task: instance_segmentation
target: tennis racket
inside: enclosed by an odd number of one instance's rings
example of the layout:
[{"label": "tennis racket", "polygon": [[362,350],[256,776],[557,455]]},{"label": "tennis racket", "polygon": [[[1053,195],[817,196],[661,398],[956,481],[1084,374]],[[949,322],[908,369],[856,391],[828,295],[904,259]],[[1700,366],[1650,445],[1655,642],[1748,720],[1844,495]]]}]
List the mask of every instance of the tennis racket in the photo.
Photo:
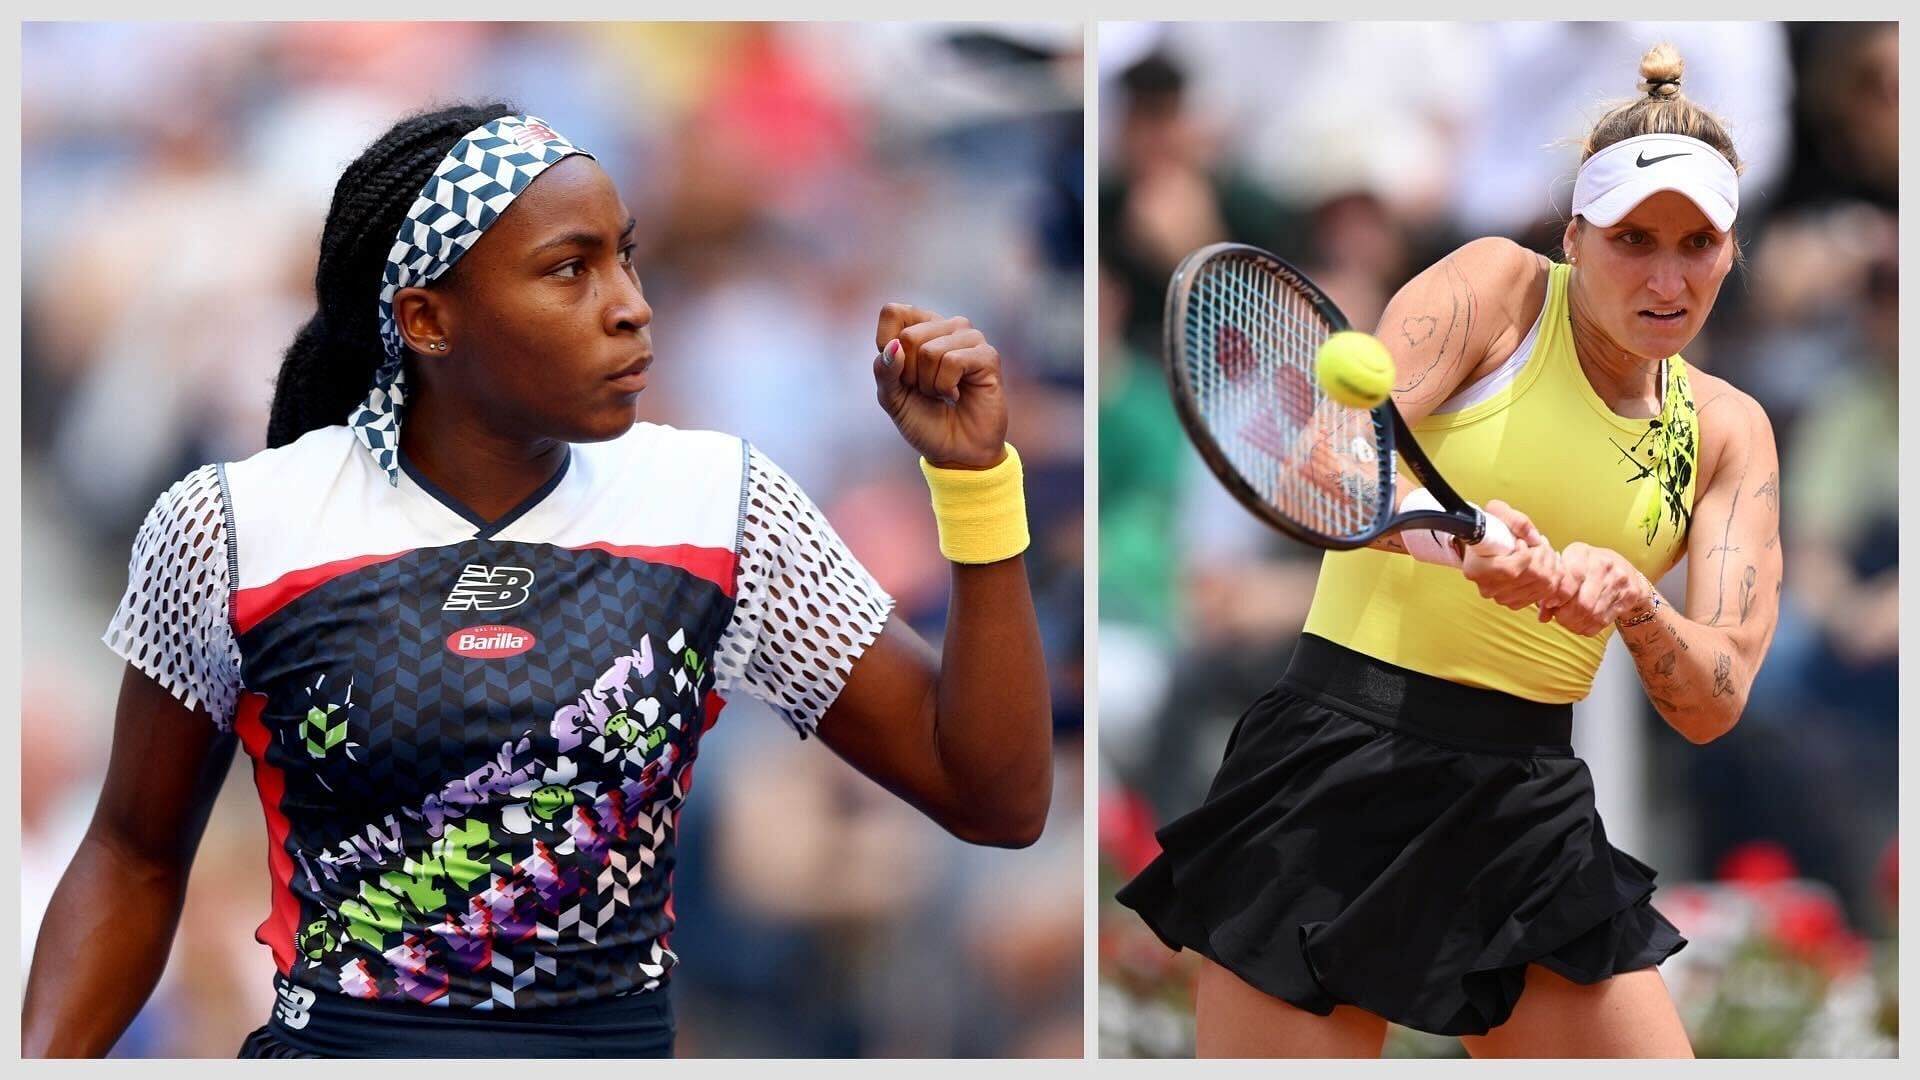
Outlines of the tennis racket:
[{"label": "tennis racket", "polygon": [[[1194,251],[1177,268],[1168,287],[1165,355],[1176,411],[1206,464],[1240,503],[1266,523],[1298,541],[1328,550],[1350,550],[1404,529],[1429,529],[1447,533],[1490,554],[1505,553],[1515,545],[1506,524],[1474,507],[1446,482],[1421,450],[1391,399],[1370,410],[1352,408],[1330,399],[1315,377],[1315,359],[1322,342],[1351,325],[1327,295],[1295,267],[1257,247],[1223,242]],[[1434,508],[1395,510],[1395,452],[1438,503]]]}]

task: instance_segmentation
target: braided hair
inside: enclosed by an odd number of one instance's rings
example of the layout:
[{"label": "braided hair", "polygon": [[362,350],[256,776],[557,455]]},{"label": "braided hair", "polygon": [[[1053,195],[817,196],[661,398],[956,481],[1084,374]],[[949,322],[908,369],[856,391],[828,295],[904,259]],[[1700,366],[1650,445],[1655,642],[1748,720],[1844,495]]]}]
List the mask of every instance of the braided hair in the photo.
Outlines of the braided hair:
[{"label": "braided hair", "polygon": [[317,310],[288,347],[276,381],[267,434],[268,447],[283,446],[316,429],[342,423],[366,395],[385,352],[377,323],[377,303],[385,262],[407,212],[443,157],[462,136],[487,122],[520,111],[509,103],[489,103],[442,108],[405,117],[380,137],[344,170],[337,184],[322,233],[315,280]]}]

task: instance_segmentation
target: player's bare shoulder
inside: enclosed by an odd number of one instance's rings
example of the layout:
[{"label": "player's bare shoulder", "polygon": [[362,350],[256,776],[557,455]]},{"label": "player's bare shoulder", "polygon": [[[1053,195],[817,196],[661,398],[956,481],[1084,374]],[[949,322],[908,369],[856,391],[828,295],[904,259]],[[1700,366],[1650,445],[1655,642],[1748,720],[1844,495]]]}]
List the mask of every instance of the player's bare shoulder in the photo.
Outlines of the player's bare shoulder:
[{"label": "player's bare shoulder", "polygon": [[1442,260],[1438,268],[1454,283],[1456,299],[1463,295],[1470,301],[1477,327],[1469,323],[1468,334],[1476,359],[1462,385],[1485,375],[1513,353],[1537,318],[1547,298],[1552,264],[1547,258],[1505,237],[1483,237],[1463,244]]},{"label": "player's bare shoulder", "polygon": [[1488,237],[1469,242],[1460,249],[1463,254],[1472,251],[1476,272],[1487,280],[1499,305],[1499,314],[1505,324],[1524,333],[1533,324],[1546,300],[1553,263],[1550,259],[1505,237]]},{"label": "player's bare shoulder", "polygon": [[1756,449],[1763,447],[1770,451],[1775,446],[1771,423],[1760,403],[1752,396],[1724,379],[1688,364],[1688,377],[1699,425],[1701,473],[1699,480],[1702,490],[1709,486],[1723,464],[1737,464]]},{"label": "player's bare shoulder", "polygon": [[1512,287],[1525,285],[1548,271],[1552,263],[1543,256],[1506,237],[1490,236],[1467,241],[1454,250],[1448,257],[1457,261],[1465,271],[1491,287]]}]

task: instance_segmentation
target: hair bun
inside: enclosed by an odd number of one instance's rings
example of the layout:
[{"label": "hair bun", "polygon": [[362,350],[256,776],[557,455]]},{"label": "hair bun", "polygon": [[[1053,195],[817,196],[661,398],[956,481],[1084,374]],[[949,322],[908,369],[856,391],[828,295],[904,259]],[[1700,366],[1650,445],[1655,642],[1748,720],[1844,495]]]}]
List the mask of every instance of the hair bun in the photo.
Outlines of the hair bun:
[{"label": "hair bun", "polygon": [[1739,174],[1742,166],[1724,124],[1719,119],[1680,92],[1685,63],[1674,46],[1662,42],[1647,50],[1639,62],[1639,96],[1614,104],[1591,129],[1582,146],[1582,162],[1599,151],[1625,139],[1655,133],[1689,136],[1713,146]]},{"label": "hair bun", "polygon": [[1684,63],[1678,51],[1671,44],[1659,43],[1650,48],[1643,56],[1639,64],[1640,88],[1647,96],[1656,100],[1668,100],[1679,96]]}]

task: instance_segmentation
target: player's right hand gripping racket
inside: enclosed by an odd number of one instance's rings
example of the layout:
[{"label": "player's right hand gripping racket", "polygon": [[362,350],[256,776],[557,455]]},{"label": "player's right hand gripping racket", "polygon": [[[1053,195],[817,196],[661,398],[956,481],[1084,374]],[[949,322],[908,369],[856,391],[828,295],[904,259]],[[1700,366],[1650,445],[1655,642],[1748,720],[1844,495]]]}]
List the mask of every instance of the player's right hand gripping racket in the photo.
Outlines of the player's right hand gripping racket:
[{"label": "player's right hand gripping racket", "polygon": [[[1170,282],[1165,319],[1166,358],[1176,411],[1204,460],[1236,499],[1265,522],[1303,543],[1335,551],[1362,547],[1384,535],[1408,529],[1438,529],[1494,555],[1512,549],[1513,540],[1505,524],[1469,504],[1441,476],[1417,445],[1391,399],[1370,410],[1351,408],[1331,399],[1315,379],[1315,359],[1322,342],[1350,324],[1325,293],[1297,269],[1270,253],[1248,245],[1225,243],[1199,249],[1183,260]],[[1438,503],[1438,508],[1395,512],[1395,450]]]}]

